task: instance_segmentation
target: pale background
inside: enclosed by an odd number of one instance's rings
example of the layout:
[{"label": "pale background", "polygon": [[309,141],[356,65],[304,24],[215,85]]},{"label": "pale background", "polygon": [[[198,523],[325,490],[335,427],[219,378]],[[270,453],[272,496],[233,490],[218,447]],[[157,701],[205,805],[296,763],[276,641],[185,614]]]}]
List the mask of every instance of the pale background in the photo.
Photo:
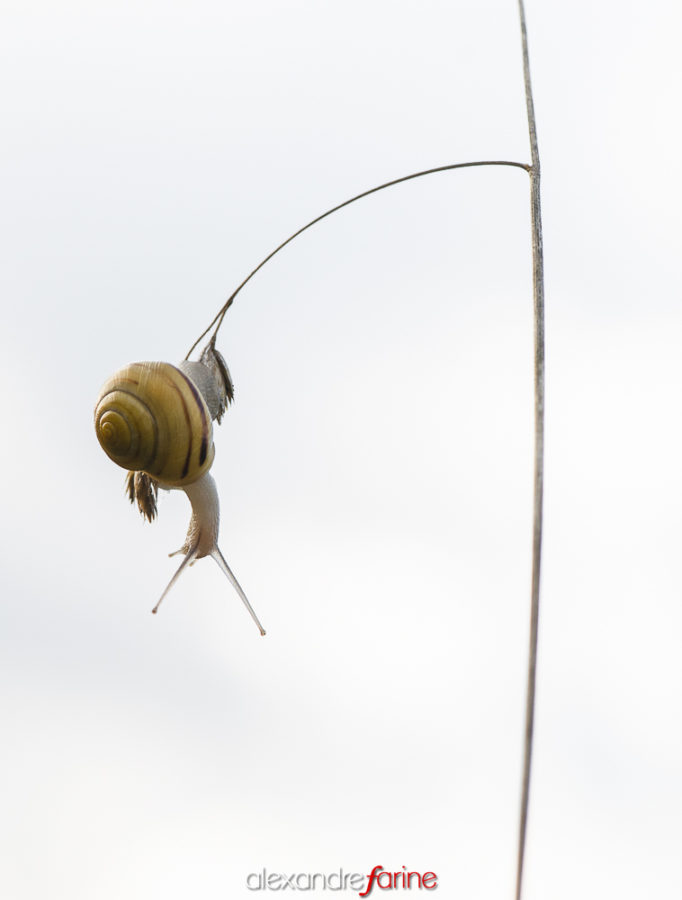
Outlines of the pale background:
[{"label": "pale background", "polygon": [[[244,884],[250,871],[368,871],[375,866],[436,871],[443,898],[511,897],[516,853],[530,570],[532,343],[527,176],[520,170],[480,169],[417,180],[356,204],[300,238],[257,276],[230,311],[219,341],[236,381],[237,401],[216,435],[223,549],[269,632],[263,639],[210,559],[186,573],[155,618],[149,612],[170,576],[190,515],[182,493],[162,495],[159,522],[146,526],[123,496],[123,476],[97,446],[90,417],[100,384],[133,359],[178,360],[244,275],[290,232],[352,194],[417,169],[480,158],[528,159],[516,6],[512,0],[429,2],[8,2],[0,31],[2,146],[2,637],[2,896],[14,900],[212,900],[253,897]],[[527,861],[527,899],[679,898],[682,891],[682,565],[680,218],[680,8],[668,2],[531,2],[527,9],[544,181],[548,370],[546,522],[536,747]]]}]

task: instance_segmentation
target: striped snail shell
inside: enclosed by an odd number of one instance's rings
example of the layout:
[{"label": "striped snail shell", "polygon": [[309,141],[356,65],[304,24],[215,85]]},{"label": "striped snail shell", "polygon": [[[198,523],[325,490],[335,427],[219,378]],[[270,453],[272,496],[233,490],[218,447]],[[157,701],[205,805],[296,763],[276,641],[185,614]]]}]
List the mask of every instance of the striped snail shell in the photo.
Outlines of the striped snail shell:
[{"label": "striped snail shell", "polygon": [[95,429],[102,448],[115,463],[131,471],[142,471],[164,487],[182,487],[195,481],[209,470],[213,462],[215,451],[209,407],[196,383],[178,367],[164,362],[140,362],[128,365],[108,379],[101,391],[95,411]]},{"label": "striped snail shell", "polygon": [[183,560],[153,611],[157,611],[159,605],[184,569],[206,555],[213,557],[241,598],[262,633],[266,633],[218,547],[219,507],[216,485],[209,472],[215,456],[212,419],[219,421],[235,394],[231,378],[224,360],[215,347],[213,338],[203,352],[199,362],[184,361],[176,366],[166,362],[141,362],[128,365],[109,378],[102,387],[95,409],[95,430],[102,448],[115,463],[128,470],[126,487],[129,498],[150,522],[155,516],[158,487],[184,490],[192,506],[192,515],[185,543],[176,553],[184,553]]}]

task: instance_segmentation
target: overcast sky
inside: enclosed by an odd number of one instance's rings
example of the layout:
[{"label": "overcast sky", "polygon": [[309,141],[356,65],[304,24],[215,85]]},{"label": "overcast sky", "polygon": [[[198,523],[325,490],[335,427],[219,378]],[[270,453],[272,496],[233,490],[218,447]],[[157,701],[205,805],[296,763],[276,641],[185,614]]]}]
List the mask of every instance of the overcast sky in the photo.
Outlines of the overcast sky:
[{"label": "overcast sky", "polygon": [[[469,900],[512,896],[521,768],[530,573],[532,443],[532,341],[528,177],[518,169],[473,169],[422,178],[356,203],[303,235],[257,275],[230,310],[218,342],[236,381],[236,402],[215,434],[222,549],[269,633],[262,639],[234,593],[210,559],[186,572],[155,618],[149,614],[176,565],[165,556],[183,541],[190,507],[180,491],[161,495],[159,521],[146,525],[123,496],[124,473],[107,459],[93,436],[92,411],[101,383],[135,359],[178,361],[241,279],[286,236],[322,211],[375,184],[429,167],[476,159],[529,160],[517,14],[514,0],[287,2],[37,2],[6,2],[0,34],[2,199],[2,550],[3,785],[0,893],[15,900],[219,900],[260,896],[245,887],[250,872],[360,872],[379,866],[437,872],[440,897]],[[682,827],[682,503],[680,203],[680,10],[673,3],[529,2],[527,11],[543,176],[547,310],[547,483],[536,744],[527,858],[526,900],[680,898]]]}]

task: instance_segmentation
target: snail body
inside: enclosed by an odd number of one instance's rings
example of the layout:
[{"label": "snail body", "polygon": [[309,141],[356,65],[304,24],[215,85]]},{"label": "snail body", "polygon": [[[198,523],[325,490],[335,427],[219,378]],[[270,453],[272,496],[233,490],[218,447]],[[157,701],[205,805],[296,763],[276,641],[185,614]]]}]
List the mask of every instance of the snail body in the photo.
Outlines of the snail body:
[{"label": "snail body", "polygon": [[141,362],[128,365],[109,378],[102,387],[95,409],[95,430],[101,446],[113,461],[128,471],[127,490],[129,498],[150,522],[155,516],[157,488],[184,490],[193,508],[185,543],[176,553],[184,554],[182,562],[154,608],[154,613],[183,570],[200,558],[211,556],[235,588],[262,634],[266,633],[218,547],[219,503],[216,484],[209,471],[215,456],[212,421],[219,421],[234,393],[227,366],[211,340],[198,363],[185,361],[177,366],[163,362]]}]

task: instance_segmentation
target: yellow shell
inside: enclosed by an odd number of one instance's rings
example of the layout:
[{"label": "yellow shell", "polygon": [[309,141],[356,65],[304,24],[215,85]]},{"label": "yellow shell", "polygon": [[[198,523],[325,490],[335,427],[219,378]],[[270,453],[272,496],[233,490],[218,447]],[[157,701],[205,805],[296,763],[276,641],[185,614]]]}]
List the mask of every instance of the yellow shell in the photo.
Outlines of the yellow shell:
[{"label": "yellow shell", "polygon": [[210,412],[198,388],[180,369],[166,362],[141,362],[128,365],[110,378],[101,390],[95,411],[95,429],[101,446],[110,458],[125,469],[145,472],[164,485],[180,487],[197,480],[211,467],[215,453]]}]

